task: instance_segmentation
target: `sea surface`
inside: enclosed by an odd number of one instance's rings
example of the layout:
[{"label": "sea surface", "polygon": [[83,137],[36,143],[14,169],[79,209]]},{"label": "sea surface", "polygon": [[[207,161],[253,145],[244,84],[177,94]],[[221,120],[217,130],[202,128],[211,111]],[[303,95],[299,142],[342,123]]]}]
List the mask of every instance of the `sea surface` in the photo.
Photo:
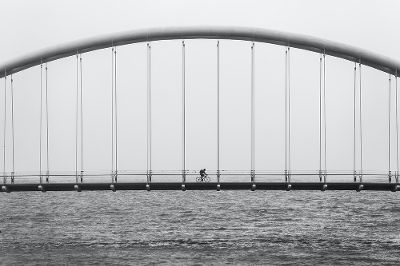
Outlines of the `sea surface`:
[{"label": "sea surface", "polygon": [[187,191],[83,191],[79,192],[24,192],[0,193],[0,265],[287,265],[400,265],[400,192],[348,191]]}]

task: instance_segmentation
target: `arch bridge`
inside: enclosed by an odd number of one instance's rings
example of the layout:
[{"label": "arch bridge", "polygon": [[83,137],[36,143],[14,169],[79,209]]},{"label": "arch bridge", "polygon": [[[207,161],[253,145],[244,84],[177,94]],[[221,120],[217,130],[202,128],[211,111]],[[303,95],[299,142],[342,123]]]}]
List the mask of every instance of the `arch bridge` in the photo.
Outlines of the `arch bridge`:
[{"label": "arch bridge", "polygon": [[[105,190],[199,190],[203,189],[216,190],[230,189],[269,190],[378,190],[399,191],[398,106],[397,83],[399,75],[400,62],[359,48],[335,42],[304,35],[257,28],[239,27],[214,27],[200,26],[196,27],[155,28],[136,30],[96,37],[60,45],[18,58],[0,65],[0,78],[4,79],[3,168],[2,192],[20,191]],[[213,90],[215,94],[215,168],[207,171],[212,182],[195,182],[199,171],[188,168],[187,155],[188,150],[187,131],[188,124],[192,119],[188,117],[187,62],[187,42],[193,39],[215,40],[215,82]],[[249,43],[250,78],[248,83],[249,105],[249,121],[248,140],[250,163],[246,169],[227,169],[221,166],[221,143],[226,136],[221,135],[220,126],[223,122],[220,113],[220,67],[220,44],[223,40],[240,41]],[[180,40],[181,52],[181,113],[181,140],[181,169],[169,170],[153,168],[154,149],[153,145],[154,123],[154,111],[152,83],[152,44],[168,40]],[[121,125],[117,123],[122,110],[117,107],[117,94],[119,87],[117,65],[117,49],[136,43],[146,43],[146,112],[145,116],[146,132],[146,169],[120,170],[120,161],[123,154],[119,149],[125,144],[118,139]],[[284,163],[283,169],[276,170],[256,168],[256,150],[259,146],[256,140],[255,53],[257,43],[265,43],[283,47],[282,60],[284,64],[284,85],[280,88],[284,95],[282,99],[282,124],[283,140],[280,149]],[[111,68],[109,89],[111,93],[110,128],[110,169],[106,171],[89,171],[84,168],[84,140],[94,137],[84,134],[84,104],[89,104],[93,96],[84,97],[82,55],[93,51],[111,49]],[[308,51],[317,55],[318,71],[316,77],[318,81],[316,99],[317,113],[317,161],[315,169],[307,170],[293,170],[293,127],[294,123],[293,100],[291,57],[293,48]],[[49,129],[56,126],[49,122],[48,93],[52,89],[48,84],[48,63],[68,57],[76,58],[75,73],[76,81],[74,149],[74,168],[63,171],[53,171],[49,165],[50,156],[49,151]],[[328,56],[350,62],[355,66],[349,71],[352,78],[351,90],[352,100],[351,112],[352,128],[342,128],[352,136],[352,141],[346,144],[352,147],[353,168],[345,170],[327,170],[327,147],[326,84],[326,60]],[[363,114],[369,114],[364,108],[362,93],[364,86],[362,72],[363,65],[387,74],[388,82],[383,87],[388,88],[386,145],[387,165],[384,169],[365,170],[364,158],[365,154],[363,138]],[[27,71],[32,68],[37,69],[40,79],[40,125],[38,130],[39,144],[37,155],[37,169],[20,170],[16,165],[17,161],[23,167],[24,161],[16,148],[18,131],[13,124],[18,122],[17,111],[14,104],[14,90],[17,73]],[[60,72],[67,72],[66,67]],[[20,134],[25,136],[30,132]],[[300,178],[298,182],[293,179]]]}]

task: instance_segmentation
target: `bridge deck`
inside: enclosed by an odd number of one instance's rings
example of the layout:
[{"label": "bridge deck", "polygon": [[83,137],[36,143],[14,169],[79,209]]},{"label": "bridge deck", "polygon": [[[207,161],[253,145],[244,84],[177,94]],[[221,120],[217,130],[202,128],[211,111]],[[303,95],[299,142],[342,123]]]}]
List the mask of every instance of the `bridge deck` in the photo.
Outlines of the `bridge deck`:
[{"label": "bridge deck", "polygon": [[184,183],[178,182],[153,182],[148,184],[144,182],[138,183],[44,183],[40,184],[36,183],[26,184],[6,184],[2,186],[1,192],[28,191],[57,191],[108,190],[196,190],[323,190],[353,190],[357,191],[364,190],[387,191],[396,191],[400,190],[400,183],[372,183],[366,182],[362,183],[356,182],[344,182],[340,183],[334,182],[329,182],[325,183],[321,182],[254,182],[256,183],[248,182],[188,182]]}]

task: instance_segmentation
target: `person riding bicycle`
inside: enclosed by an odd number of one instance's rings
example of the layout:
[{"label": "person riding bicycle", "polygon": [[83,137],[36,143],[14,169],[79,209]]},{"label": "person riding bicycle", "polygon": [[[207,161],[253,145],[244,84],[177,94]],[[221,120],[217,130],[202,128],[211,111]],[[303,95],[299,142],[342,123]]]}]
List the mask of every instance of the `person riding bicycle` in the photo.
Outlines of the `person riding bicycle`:
[{"label": "person riding bicycle", "polygon": [[200,171],[200,175],[203,180],[206,175],[207,175],[205,171],[207,170],[205,169],[201,169]]},{"label": "person riding bicycle", "polygon": [[210,177],[207,175],[206,170],[206,169],[201,169],[200,172],[200,176],[197,176],[196,178],[196,182],[210,182]]}]

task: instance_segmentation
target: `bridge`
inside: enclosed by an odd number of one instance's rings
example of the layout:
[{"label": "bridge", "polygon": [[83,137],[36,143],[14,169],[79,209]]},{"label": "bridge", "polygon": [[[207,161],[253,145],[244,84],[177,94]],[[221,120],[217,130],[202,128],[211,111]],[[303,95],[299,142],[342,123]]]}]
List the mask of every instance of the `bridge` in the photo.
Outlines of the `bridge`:
[{"label": "bridge", "polygon": [[[200,27],[153,28],[112,34],[60,45],[18,58],[0,65],[0,77],[3,81],[3,177],[2,192],[22,191],[143,190],[323,190],[371,190],[396,191],[400,189],[399,176],[398,82],[400,62],[356,47],[304,35],[257,28],[239,27]],[[123,131],[132,116],[132,103],[123,105],[125,96],[135,91],[120,80],[124,72],[138,68],[126,69],[120,62],[128,58],[119,55],[124,48],[142,44],[139,51],[145,64],[138,72],[127,75],[146,77],[141,105],[146,109],[129,130]],[[224,74],[224,47],[228,47],[228,42],[240,43],[244,56],[248,71],[246,84],[238,94],[246,103],[242,108],[240,99],[234,108],[228,107],[228,98],[237,92],[227,90],[221,82],[221,77],[236,76]],[[155,55],[162,45],[168,46],[166,57],[179,46],[179,65],[175,61],[162,71],[178,68],[179,94],[175,88],[165,92],[154,89]],[[265,107],[261,95],[265,90],[256,90],[258,79],[256,59],[274,61],[269,71],[281,81],[272,86],[278,96],[268,104],[280,101],[279,107]],[[347,74],[346,107],[332,99],[327,85],[335,64]],[[207,172],[212,182],[196,182],[197,172],[194,161],[202,157],[196,157],[193,145],[197,147],[213,145],[211,152],[204,161],[214,166]],[[297,87],[293,77],[306,69],[295,69],[295,58],[310,53],[315,80]],[[214,59],[203,71],[211,74],[211,79],[198,70],[202,68],[189,61],[190,47],[205,45]],[[85,64],[95,54],[108,65],[105,72],[96,70],[91,76]],[[214,106],[194,109],[195,98],[199,91],[213,95]],[[193,133],[196,126],[193,121],[205,121],[211,118],[213,127],[203,141],[200,133]],[[140,150],[137,164],[126,159],[132,137],[144,149]],[[101,158],[104,152],[98,152],[103,143],[97,141],[102,131],[107,131],[108,166]],[[272,154],[266,155],[260,148],[266,141],[262,133],[280,128],[267,145]],[[194,83],[188,85],[188,78],[197,76],[197,80],[212,79],[213,84],[199,90]],[[281,49],[275,54],[263,59],[256,56],[256,48],[268,44],[261,49]],[[328,164],[339,157],[346,157],[347,169],[329,169]],[[168,108],[163,109],[166,114],[160,114],[157,104],[164,103],[163,98],[174,103],[169,105],[174,112],[171,119]],[[176,121],[180,120],[180,134],[165,132],[169,124],[164,120],[172,120],[176,132]],[[163,160],[176,164],[175,157],[180,161],[177,169],[160,169]],[[155,134],[159,134],[156,144],[172,142],[170,148],[155,152]],[[375,72],[381,81],[374,89],[367,89]],[[84,166],[96,160],[102,161],[100,170]],[[331,161],[328,154],[338,146],[345,146],[347,153],[333,152]],[[94,121],[107,120],[108,126],[94,129]],[[299,165],[312,160],[314,169],[300,169]],[[68,165],[67,169],[49,168],[52,160],[61,165]],[[244,157],[234,160],[236,144]],[[375,169],[370,169],[371,161],[385,161]],[[103,92],[108,102],[96,102]],[[336,135],[344,132],[348,135],[335,142]],[[369,130],[369,144],[365,143],[366,126]],[[198,59],[208,56],[200,48]],[[330,105],[332,119],[328,121],[327,109]],[[97,109],[97,105],[107,106],[108,111]],[[74,129],[68,134],[61,130],[68,127]],[[255,106],[272,108],[261,112]],[[255,115],[268,117],[269,124]],[[70,84],[68,92],[64,88],[63,82]],[[131,167],[127,170],[121,167],[122,162]],[[377,102],[380,96],[385,95],[385,101]],[[345,125],[340,126],[342,111]],[[238,128],[225,126],[230,125],[241,123]],[[311,98],[298,100],[309,93]],[[244,112],[248,112],[243,121],[240,115]],[[229,145],[223,141],[234,138]],[[191,65],[197,71],[190,72]],[[362,123],[370,120],[368,126]],[[331,120],[334,126],[328,127]]]}]

